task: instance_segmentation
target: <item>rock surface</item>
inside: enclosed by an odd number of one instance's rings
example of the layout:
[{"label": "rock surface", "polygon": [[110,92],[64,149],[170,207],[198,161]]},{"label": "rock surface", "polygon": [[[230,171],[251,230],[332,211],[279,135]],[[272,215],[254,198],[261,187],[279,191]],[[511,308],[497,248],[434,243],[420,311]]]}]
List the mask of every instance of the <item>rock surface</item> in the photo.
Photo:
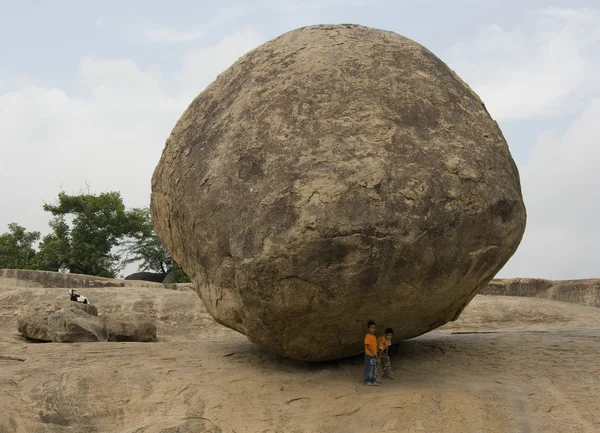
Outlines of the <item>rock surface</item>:
[{"label": "rock surface", "polygon": [[32,270],[10,269],[0,269],[0,280],[7,284],[22,287],[66,288],[90,288],[113,287],[162,287],[161,283],[135,281],[106,278],[88,275]]},{"label": "rock surface", "polygon": [[70,307],[68,308],[62,308],[50,314],[47,319],[48,333],[52,342],[63,343],[86,342],[100,342],[107,341],[107,332],[106,327],[102,319],[97,316],[92,315],[79,308]]},{"label": "rock surface", "polygon": [[430,433],[533,432],[556,433],[596,432],[600,423],[600,362],[600,309],[546,300],[497,296],[476,296],[458,320],[436,331],[391,348],[392,366],[396,379],[376,388],[362,387],[363,363],[361,357],[321,363],[303,363],[275,356],[248,342],[243,336],[215,323],[195,293],[144,287],[85,289],[84,294],[94,299],[99,311],[140,311],[156,320],[161,341],[153,344],[131,343],[31,344],[17,335],[15,313],[23,310],[23,299],[52,304],[64,290],[2,285],[7,281],[0,279],[0,433],[63,433],[70,432],[115,433],[269,432],[326,433],[425,432]]},{"label": "rock surface", "polygon": [[481,290],[481,294],[491,295],[514,296],[534,297],[591,306],[600,307],[600,279],[562,280],[555,281],[542,279],[522,278],[515,279],[496,279],[490,282],[485,288]]},{"label": "rock surface", "polygon": [[56,341],[52,331],[49,329],[48,322],[49,316],[60,309],[79,309],[88,315],[97,316],[97,309],[94,305],[64,300],[51,302],[45,301],[41,301],[36,298],[30,298],[29,302],[25,309],[17,314],[17,326],[20,334],[29,339],[49,342],[50,341]]},{"label": "rock surface", "polygon": [[153,342],[157,341],[157,327],[155,321],[147,314],[139,312],[131,312],[121,311],[101,316],[104,322],[108,333],[108,341],[126,341],[149,342]]},{"label": "rock surface", "polygon": [[[70,342],[125,341],[152,342],[157,341],[157,328],[155,319],[144,312],[136,311],[108,310],[100,318],[95,305],[69,301],[50,302],[34,299],[26,309],[18,314],[17,325],[19,333],[28,339],[49,342],[57,342],[61,343]],[[145,304],[140,302],[137,308]]]},{"label": "rock surface", "polygon": [[365,321],[372,319],[382,326],[395,328],[398,340],[415,337],[457,318],[476,293],[486,285],[516,250],[524,231],[526,216],[520,188],[519,175],[503,135],[478,96],[438,58],[419,44],[394,33],[352,25],[305,27],[280,36],[243,56],[194,100],[173,129],[153,176],[151,210],[158,236],[193,281],[209,312],[218,322],[246,334],[250,340],[276,353],[303,360],[333,359],[361,353]]}]

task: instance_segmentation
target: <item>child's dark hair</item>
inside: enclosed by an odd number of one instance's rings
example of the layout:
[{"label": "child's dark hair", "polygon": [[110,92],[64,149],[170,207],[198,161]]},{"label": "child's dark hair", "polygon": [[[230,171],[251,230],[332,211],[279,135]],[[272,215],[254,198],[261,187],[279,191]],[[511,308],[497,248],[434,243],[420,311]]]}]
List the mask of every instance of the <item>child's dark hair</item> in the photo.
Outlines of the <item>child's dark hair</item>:
[{"label": "child's dark hair", "polygon": [[394,332],[392,328],[388,328],[385,330],[385,334],[392,334],[392,336]]},{"label": "child's dark hair", "polygon": [[370,321],[367,323],[367,327],[369,327],[373,325],[376,325],[374,321],[370,320],[372,321]]}]

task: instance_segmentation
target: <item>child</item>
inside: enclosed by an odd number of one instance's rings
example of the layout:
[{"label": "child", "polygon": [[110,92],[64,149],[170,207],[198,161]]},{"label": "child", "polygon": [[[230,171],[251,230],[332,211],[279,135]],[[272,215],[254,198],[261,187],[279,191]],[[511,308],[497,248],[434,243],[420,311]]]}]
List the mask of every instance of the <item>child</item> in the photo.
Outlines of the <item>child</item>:
[{"label": "child", "polygon": [[377,355],[377,382],[381,377],[389,379],[395,379],[391,373],[391,364],[388,351],[391,344],[391,340],[393,336],[393,328],[386,328],[384,336],[378,338],[377,341],[378,352]]},{"label": "child", "polygon": [[377,348],[377,340],[375,336],[376,326],[373,321],[368,321],[367,326],[368,332],[365,337],[364,341],[365,353],[364,357],[365,361],[364,385],[373,386],[377,386],[376,381],[376,372]]}]

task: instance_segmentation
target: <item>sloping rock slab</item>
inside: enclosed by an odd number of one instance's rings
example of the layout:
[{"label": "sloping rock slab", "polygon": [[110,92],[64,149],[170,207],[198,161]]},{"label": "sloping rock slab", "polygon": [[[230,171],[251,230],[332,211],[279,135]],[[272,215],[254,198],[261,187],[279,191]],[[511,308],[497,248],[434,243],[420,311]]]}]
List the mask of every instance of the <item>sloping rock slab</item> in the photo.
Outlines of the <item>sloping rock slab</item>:
[{"label": "sloping rock slab", "polygon": [[491,281],[480,293],[486,295],[519,296],[541,298],[589,306],[600,307],[600,279],[568,280],[559,280],[555,281],[540,279],[519,278],[515,279],[496,279]]},{"label": "sloping rock slab", "polygon": [[125,280],[106,278],[89,275],[76,274],[34,270],[8,269],[0,269],[0,278],[5,284],[20,287],[68,288],[95,288],[118,287],[162,287],[162,284],[150,281]]},{"label": "sloping rock slab", "polygon": [[153,342],[157,341],[157,327],[155,322],[151,317],[146,314],[137,312],[129,312],[121,311],[101,316],[104,322],[108,333],[108,341],[126,341]]}]

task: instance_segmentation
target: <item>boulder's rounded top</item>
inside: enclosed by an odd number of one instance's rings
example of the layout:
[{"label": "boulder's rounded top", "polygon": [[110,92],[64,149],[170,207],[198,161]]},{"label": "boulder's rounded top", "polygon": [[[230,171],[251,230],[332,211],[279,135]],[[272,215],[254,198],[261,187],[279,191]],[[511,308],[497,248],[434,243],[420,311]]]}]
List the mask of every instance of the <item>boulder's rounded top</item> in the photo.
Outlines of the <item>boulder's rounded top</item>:
[{"label": "boulder's rounded top", "polygon": [[289,31],[272,40],[272,41],[284,37],[298,33],[313,33],[316,38],[323,36],[327,32],[336,32],[337,36],[343,32],[366,33],[384,35],[394,35],[394,36],[409,40],[411,40],[395,32],[352,23],[343,23],[341,24],[320,24],[305,26]]}]

